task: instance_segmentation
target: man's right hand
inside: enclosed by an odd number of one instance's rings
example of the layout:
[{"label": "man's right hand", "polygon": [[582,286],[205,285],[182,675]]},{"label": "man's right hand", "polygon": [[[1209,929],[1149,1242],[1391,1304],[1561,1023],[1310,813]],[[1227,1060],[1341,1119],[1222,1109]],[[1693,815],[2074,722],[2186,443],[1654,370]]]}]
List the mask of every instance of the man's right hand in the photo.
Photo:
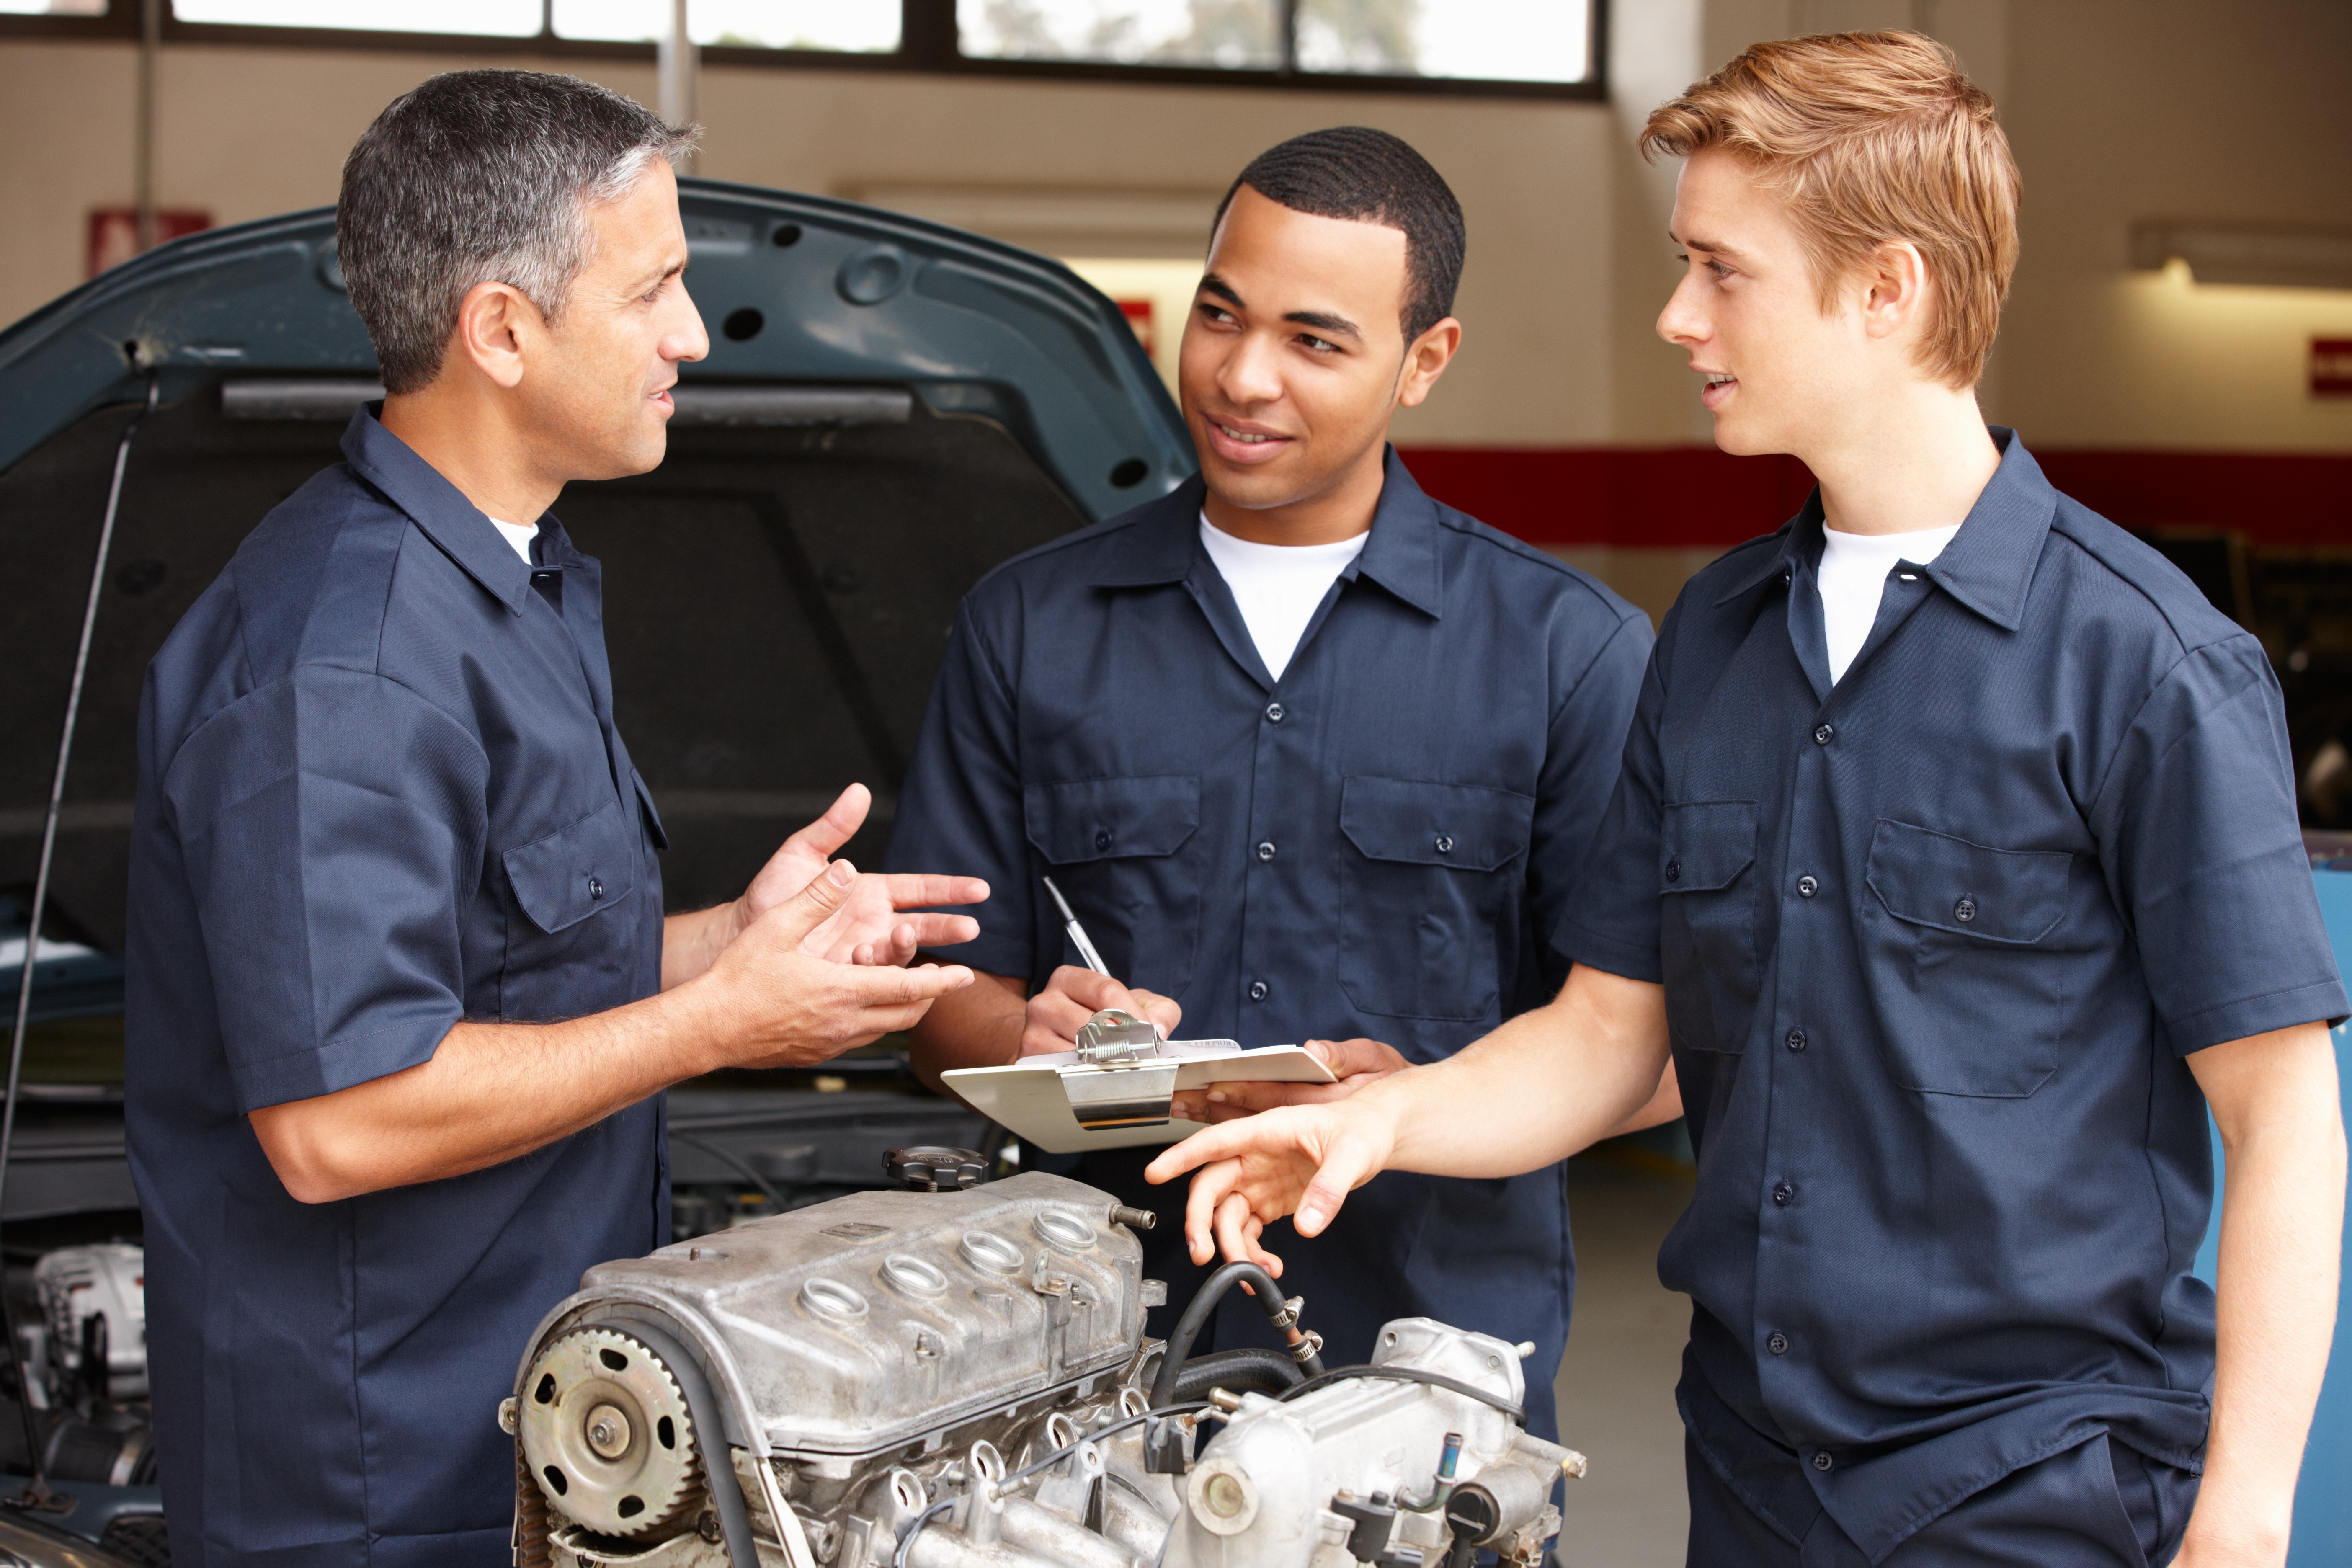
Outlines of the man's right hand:
[{"label": "man's right hand", "polygon": [[1078,1031],[1096,1012],[1112,1008],[1126,1011],[1156,1026],[1164,1038],[1172,1037],[1183,1013],[1174,1000],[1143,989],[1128,987],[1112,978],[1086,968],[1065,965],[1054,972],[1045,988],[1028,999],[1019,1053],[1022,1057],[1073,1050]]},{"label": "man's right hand", "polygon": [[768,1068],[814,1065],[887,1034],[912,1028],[938,996],[972,983],[972,972],[965,966],[927,963],[914,968],[877,967],[828,960],[806,951],[807,939],[858,898],[865,879],[846,861],[835,860],[791,897],[769,906],[717,954],[705,974],[689,983],[698,1001],[719,1010],[715,1037],[724,1041],[729,1066]]},{"label": "man's right hand", "polygon": [[1406,1069],[1376,1090],[1326,1104],[1283,1107],[1213,1126],[1166,1150],[1146,1168],[1146,1180],[1160,1184],[1196,1171],[1188,1199],[1184,1231],[1193,1262],[1205,1265],[1221,1252],[1228,1261],[1254,1261],[1279,1279],[1282,1260],[1259,1245],[1265,1226],[1290,1215],[1301,1237],[1312,1238],[1328,1226],[1350,1193],[1384,1169],[1395,1148],[1399,1113],[1406,1101],[1394,1091],[1413,1071]]}]

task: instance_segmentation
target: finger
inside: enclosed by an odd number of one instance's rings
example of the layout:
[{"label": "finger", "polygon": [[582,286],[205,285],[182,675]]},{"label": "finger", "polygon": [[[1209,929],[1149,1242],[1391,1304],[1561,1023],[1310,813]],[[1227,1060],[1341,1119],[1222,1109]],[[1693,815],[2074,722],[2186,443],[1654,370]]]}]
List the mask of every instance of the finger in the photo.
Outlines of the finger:
[{"label": "finger", "polygon": [[892,904],[895,909],[905,910],[984,902],[990,897],[990,886],[985,880],[970,877],[914,873],[895,873],[885,878]]},{"label": "finger", "polygon": [[926,964],[908,968],[892,966],[864,968],[843,966],[839,982],[849,989],[851,1005],[871,1009],[890,1008],[929,1000],[971,983],[972,972],[965,966]]},{"label": "finger", "polygon": [[797,851],[816,859],[830,858],[863,825],[870,808],[871,795],[865,785],[854,783],[847,786],[821,816],[789,837],[782,848],[786,851]]},{"label": "finger", "polygon": [[853,865],[845,860],[835,860],[790,899],[768,910],[756,923],[772,927],[782,939],[797,947],[845,903],[859,877]]},{"label": "finger", "polygon": [[975,940],[981,934],[978,921],[968,916],[925,913],[913,916],[908,927],[914,931],[916,945],[928,948],[955,945]]},{"label": "finger", "polygon": [[[1187,1197],[1185,1229],[1189,1256],[1196,1266],[1208,1264],[1217,1253],[1212,1226],[1218,1205],[1238,1180],[1239,1169],[1236,1162],[1223,1162],[1201,1172],[1192,1184]],[[1147,1179],[1164,1180],[1151,1176],[1147,1170]]]},{"label": "finger", "polygon": [[1325,1064],[1335,1076],[1342,1079],[1364,1073],[1383,1073],[1397,1070],[1407,1065],[1401,1054],[1382,1042],[1359,1037],[1343,1041],[1310,1040],[1305,1044],[1308,1052]]},{"label": "finger", "polygon": [[1173,1038],[1181,1023],[1183,1013],[1181,1005],[1172,999],[1144,989],[1131,987],[1130,995],[1137,1015],[1154,1025],[1164,1037]]},{"label": "finger", "polygon": [[1247,1199],[1240,1192],[1228,1193],[1215,1208],[1213,1228],[1219,1253],[1226,1261],[1257,1261],[1250,1238],[1244,1234],[1244,1222],[1253,1217]]}]

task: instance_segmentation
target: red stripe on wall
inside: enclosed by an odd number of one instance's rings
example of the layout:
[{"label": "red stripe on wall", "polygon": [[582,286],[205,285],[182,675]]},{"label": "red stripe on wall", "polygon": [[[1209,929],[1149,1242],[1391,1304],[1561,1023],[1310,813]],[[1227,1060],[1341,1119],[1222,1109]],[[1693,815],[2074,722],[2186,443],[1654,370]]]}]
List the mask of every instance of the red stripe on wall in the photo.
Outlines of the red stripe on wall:
[{"label": "red stripe on wall", "polygon": [[[1674,447],[1405,448],[1399,452],[1424,489],[1442,500],[1531,543],[1630,548],[1724,548],[1776,529],[1801,506],[1813,483],[1804,465],[1787,456],[1734,458],[1707,446]],[[2054,485],[2126,528],[2179,525],[2236,530],[2256,543],[2285,546],[2352,545],[2352,455],[2062,449],[2034,452]]]}]

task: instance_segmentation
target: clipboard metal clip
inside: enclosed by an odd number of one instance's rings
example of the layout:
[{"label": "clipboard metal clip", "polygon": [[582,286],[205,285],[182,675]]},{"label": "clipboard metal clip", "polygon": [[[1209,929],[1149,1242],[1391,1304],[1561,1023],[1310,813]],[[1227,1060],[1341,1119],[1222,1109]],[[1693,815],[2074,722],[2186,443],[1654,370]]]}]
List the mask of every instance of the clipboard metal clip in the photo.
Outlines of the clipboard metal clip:
[{"label": "clipboard metal clip", "polygon": [[1161,1037],[1155,1026],[1118,1008],[1097,1011],[1076,1031],[1075,1054],[1081,1064],[1101,1066],[1135,1061],[1147,1048],[1152,1056],[1160,1056]]},{"label": "clipboard metal clip", "polygon": [[1163,1058],[1161,1036],[1154,1026],[1122,1010],[1108,1009],[1095,1014],[1077,1032],[1075,1054],[1079,1065],[1055,1068],[1075,1121],[1087,1131],[1168,1124],[1180,1064]]}]

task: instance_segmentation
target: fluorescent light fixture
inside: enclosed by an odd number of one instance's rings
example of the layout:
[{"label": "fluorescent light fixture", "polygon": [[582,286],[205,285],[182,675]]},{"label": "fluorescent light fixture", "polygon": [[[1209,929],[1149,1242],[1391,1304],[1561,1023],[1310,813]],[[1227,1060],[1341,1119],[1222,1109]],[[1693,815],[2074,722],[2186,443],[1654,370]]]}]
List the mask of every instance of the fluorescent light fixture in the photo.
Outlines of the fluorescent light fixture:
[{"label": "fluorescent light fixture", "polygon": [[2159,220],[2135,223],[2131,232],[2131,262],[2137,269],[2161,270],[2175,258],[2186,264],[2197,283],[2352,289],[2352,229]]}]

